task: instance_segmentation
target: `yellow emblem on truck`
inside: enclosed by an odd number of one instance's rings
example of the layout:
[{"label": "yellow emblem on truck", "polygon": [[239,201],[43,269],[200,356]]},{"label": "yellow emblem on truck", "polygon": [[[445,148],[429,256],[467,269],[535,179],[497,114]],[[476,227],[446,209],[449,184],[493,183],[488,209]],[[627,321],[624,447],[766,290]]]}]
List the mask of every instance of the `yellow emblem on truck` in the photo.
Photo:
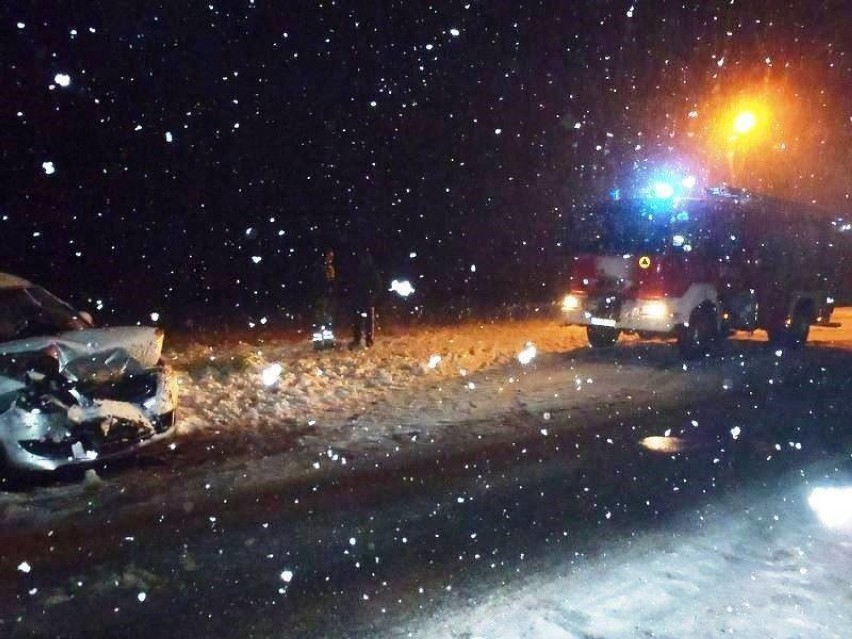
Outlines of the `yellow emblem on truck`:
[{"label": "yellow emblem on truck", "polygon": [[641,256],[638,261],[638,264],[640,268],[644,269],[648,269],[651,265],[651,261],[650,257],[646,256]]}]

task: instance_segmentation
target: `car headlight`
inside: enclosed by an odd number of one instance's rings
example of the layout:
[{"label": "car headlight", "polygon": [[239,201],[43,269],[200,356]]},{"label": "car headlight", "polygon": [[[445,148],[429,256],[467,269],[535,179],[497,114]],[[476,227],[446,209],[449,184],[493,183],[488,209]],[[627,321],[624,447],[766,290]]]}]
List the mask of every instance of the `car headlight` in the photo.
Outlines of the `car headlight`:
[{"label": "car headlight", "polygon": [[641,315],[650,319],[663,319],[669,316],[669,308],[667,303],[662,300],[654,300],[643,302],[640,307],[640,313]]},{"label": "car headlight", "polygon": [[582,301],[580,297],[572,294],[567,294],[564,298],[562,302],[562,309],[566,311],[572,311],[579,310],[582,306]]}]

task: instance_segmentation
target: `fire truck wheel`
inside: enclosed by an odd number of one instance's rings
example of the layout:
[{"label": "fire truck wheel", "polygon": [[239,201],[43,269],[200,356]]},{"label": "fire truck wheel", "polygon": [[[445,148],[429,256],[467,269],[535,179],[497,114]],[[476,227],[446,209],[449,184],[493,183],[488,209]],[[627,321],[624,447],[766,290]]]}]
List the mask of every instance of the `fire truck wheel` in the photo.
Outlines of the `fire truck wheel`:
[{"label": "fire truck wheel", "polygon": [[808,338],[810,327],[810,318],[806,308],[798,307],[791,318],[789,326],[783,325],[769,329],[768,334],[770,343],[774,346],[778,346],[790,348],[798,348],[804,345]]},{"label": "fire truck wheel", "polygon": [[682,356],[686,359],[690,359],[709,354],[715,345],[719,336],[714,314],[711,308],[700,307],[691,314],[688,326],[682,326],[678,332],[678,347]]},{"label": "fire truck wheel", "polygon": [[590,346],[594,348],[603,348],[613,346],[617,341],[620,334],[620,330],[616,328],[587,325],[587,336]]}]

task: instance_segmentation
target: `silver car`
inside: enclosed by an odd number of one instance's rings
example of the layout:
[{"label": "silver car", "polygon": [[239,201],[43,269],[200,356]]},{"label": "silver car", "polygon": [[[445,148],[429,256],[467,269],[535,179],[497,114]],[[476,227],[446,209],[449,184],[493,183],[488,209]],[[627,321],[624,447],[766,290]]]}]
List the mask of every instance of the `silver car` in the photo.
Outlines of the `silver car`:
[{"label": "silver car", "polygon": [[176,381],[167,368],[159,365],[164,334],[161,329],[152,327],[128,327],[94,328],[90,316],[73,308],[44,289],[16,276],[0,273],[0,466],[12,471],[53,471],[63,467],[90,465],[98,461],[125,454],[168,435],[174,424],[177,396]]}]

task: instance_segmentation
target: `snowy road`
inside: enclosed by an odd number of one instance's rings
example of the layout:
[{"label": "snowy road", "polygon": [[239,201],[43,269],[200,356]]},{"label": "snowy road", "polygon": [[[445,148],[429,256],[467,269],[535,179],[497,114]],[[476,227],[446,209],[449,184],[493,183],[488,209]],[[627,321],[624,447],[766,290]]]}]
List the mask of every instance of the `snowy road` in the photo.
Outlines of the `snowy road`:
[{"label": "snowy road", "polygon": [[218,440],[193,429],[164,460],[153,455],[92,485],[69,485],[3,495],[3,550],[0,554],[0,620],[13,636],[175,636],[191,630],[210,636],[366,636],[550,637],[715,636],[733,627],[740,636],[766,636],[765,625],[776,618],[795,630],[771,636],[844,636],[849,620],[849,538],[822,531],[804,506],[806,491],[826,475],[848,480],[852,409],[844,399],[852,370],[845,333],[816,330],[817,343],[800,354],[774,354],[759,342],[730,344],[723,355],[685,368],[665,344],[626,344],[610,355],[542,348],[533,366],[498,360],[469,372],[383,390],[385,400],[327,422],[328,433],[306,427],[291,443],[258,451],[250,442],[228,457],[228,443],[241,441],[240,432],[221,431]]}]

